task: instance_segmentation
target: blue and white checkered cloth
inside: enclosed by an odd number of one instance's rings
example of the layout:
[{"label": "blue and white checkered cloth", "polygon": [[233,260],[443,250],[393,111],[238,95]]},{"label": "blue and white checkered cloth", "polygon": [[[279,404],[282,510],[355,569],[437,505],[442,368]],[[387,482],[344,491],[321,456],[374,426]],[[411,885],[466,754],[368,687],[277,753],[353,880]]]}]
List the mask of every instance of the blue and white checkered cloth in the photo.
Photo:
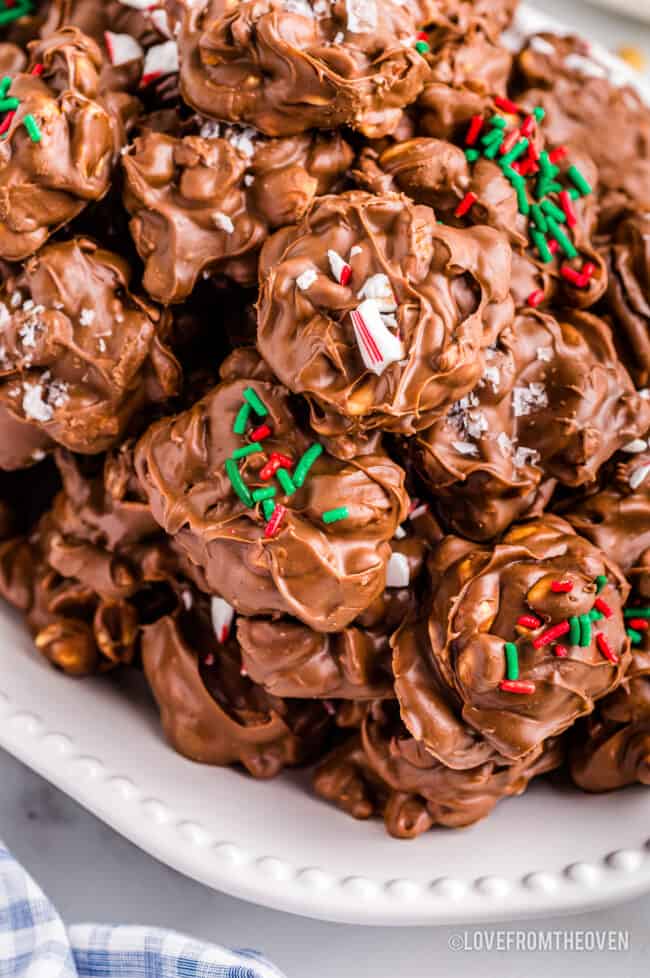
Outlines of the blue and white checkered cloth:
[{"label": "blue and white checkered cloth", "polygon": [[254,950],[230,950],[222,946],[203,943],[177,933],[147,927],[82,924],[66,928],[53,905],[35,882],[16,861],[0,840],[0,978],[283,978],[281,973]]}]

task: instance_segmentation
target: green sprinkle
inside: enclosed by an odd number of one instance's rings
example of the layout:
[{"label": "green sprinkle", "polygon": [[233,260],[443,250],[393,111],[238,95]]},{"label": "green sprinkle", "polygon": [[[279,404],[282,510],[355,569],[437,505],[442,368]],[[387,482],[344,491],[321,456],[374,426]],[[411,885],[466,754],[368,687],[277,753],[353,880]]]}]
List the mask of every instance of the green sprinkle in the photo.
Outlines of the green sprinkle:
[{"label": "green sprinkle", "polygon": [[233,426],[233,432],[236,434],[241,435],[245,434],[248,423],[251,408],[249,404],[245,403],[238,411],[235,422]]},{"label": "green sprinkle", "polygon": [[607,575],[602,574],[596,577],[595,581],[597,588],[597,593],[601,593],[600,592],[607,584],[608,580]]},{"label": "green sprinkle", "polygon": [[276,489],[273,485],[268,487],[260,488],[253,490],[252,497],[255,502],[261,502],[275,498],[276,493]]},{"label": "green sprinkle", "polygon": [[570,628],[569,635],[569,643],[573,646],[580,644],[581,631],[579,618],[575,616],[570,616],[569,621]]},{"label": "green sprinkle", "polygon": [[553,178],[559,174],[560,170],[555,164],[551,163],[549,155],[547,151],[542,151],[539,157],[539,161],[542,174],[550,178]]},{"label": "green sprinkle", "polygon": [[465,154],[467,161],[471,163],[476,161],[480,156],[480,152],[473,148],[469,148],[465,150]]},{"label": "green sprinkle", "polygon": [[585,196],[591,194],[592,189],[582,173],[575,165],[571,165],[567,172],[569,178],[581,195]]},{"label": "green sprinkle", "polygon": [[632,644],[636,645],[642,643],[642,634],[631,627],[626,629],[627,634],[631,640]]},{"label": "green sprinkle", "polygon": [[12,80],[10,76],[5,76],[0,82],[0,99],[5,99],[12,83]]},{"label": "green sprinkle", "polygon": [[253,505],[253,498],[249,489],[243,481],[236,462],[232,459],[227,459],[225,463],[225,469],[234,490],[241,500],[246,505],[250,507]]},{"label": "green sprinkle", "polygon": [[264,417],[268,415],[268,410],[253,388],[247,387],[243,392],[243,397],[257,415],[261,417]]},{"label": "green sprinkle", "polygon": [[267,499],[262,502],[262,506],[264,517],[268,522],[271,518],[275,509],[275,503],[271,499]]},{"label": "green sprinkle", "polygon": [[524,186],[517,186],[516,189],[519,213],[527,216],[530,211],[530,206],[527,191],[524,184]]},{"label": "green sprinkle", "polygon": [[624,611],[624,618],[639,618],[650,619],[650,608],[626,608]]},{"label": "green sprinkle", "polygon": [[571,241],[558,225],[556,221],[548,215],[547,220],[550,232],[566,255],[570,259],[578,256],[578,252]]},{"label": "green sprinkle", "polygon": [[322,515],[323,522],[328,525],[334,523],[347,519],[349,516],[349,512],[348,508],[344,506],[325,511]]},{"label": "green sprinkle", "polygon": [[23,119],[23,124],[29,135],[32,142],[37,143],[41,141],[41,132],[34,118],[31,114],[26,114]]},{"label": "green sprinkle", "polygon": [[571,187],[568,191],[570,198],[575,201],[581,197],[581,195],[577,189],[573,187]]},{"label": "green sprinkle", "polygon": [[545,235],[541,232],[531,227],[530,232],[531,236],[539,252],[542,262],[547,263],[551,262],[553,260],[553,256],[549,248]]},{"label": "green sprinkle", "polygon": [[558,223],[566,223],[566,216],[562,210],[551,201],[545,198],[541,203],[541,207],[544,212],[555,219]]},{"label": "green sprinkle", "polygon": [[286,495],[290,495],[296,491],[296,486],[291,476],[287,470],[283,468],[279,468],[276,473],[276,476]]},{"label": "green sprinkle", "polygon": [[297,488],[302,487],[312,466],[324,450],[320,444],[315,443],[305,452],[299,460],[295,468],[293,475],[293,482]]},{"label": "green sprinkle", "polygon": [[526,138],[522,138],[506,155],[505,154],[500,162],[501,167],[507,166],[516,161],[527,149],[530,141]]},{"label": "green sprinkle", "polygon": [[538,182],[536,190],[536,197],[540,200],[550,193],[559,193],[564,189],[561,184],[543,176],[542,176]]},{"label": "green sprinkle", "polygon": [[533,204],[531,208],[533,218],[538,229],[542,232],[546,233],[548,230],[548,225],[541,208],[539,204]]},{"label": "green sprinkle", "polygon": [[593,608],[589,613],[590,621],[596,621],[601,620],[604,616],[602,612],[595,608]]},{"label": "green sprinkle", "polygon": [[505,128],[507,124],[507,121],[505,117],[498,115],[494,115],[490,120],[491,125],[495,127],[501,128]]},{"label": "green sprinkle", "polygon": [[418,41],[415,45],[415,49],[418,53],[422,54],[426,54],[431,50],[429,44],[424,41]]},{"label": "green sprinkle", "polygon": [[19,99],[13,97],[9,97],[0,99],[0,112],[6,112],[15,110],[19,107],[20,103]]},{"label": "green sprinkle", "polygon": [[526,182],[522,175],[518,173],[511,166],[507,165],[501,167],[503,173],[510,182],[515,188],[525,188]]},{"label": "green sprinkle", "polygon": [[254,443],[249,445],[243,446],[233,451],[232,458],[236,460],[246,457],[257,452],[261,452],[263,450],[261,445],[258,443]]},{"label": "green sprinkle", "polygon": [[518,653],[517,646],[513,643],[505,642],[506,666],[507,679],[511,680],[517,680],[519,677],[519,672]]},{"label": "green sprinkle", "polygon": [[2,26],[16,20],[30,12],[30,6],[27,4],[20,4],[13,8],[7,9],[0,11],[0,26]]},{"label": "green sprinkle", "polygon": [[533,109],[533,114],[538,121],[542,121],[545,117],[545,112],[544,107],[538,106]]},{"label": "green sprinkle", "polygon": [[588,647],[591,643],[592,632],[591,625],[591,620],[588,614],[579,615],[580,635],[579,645],[582,647]]}]

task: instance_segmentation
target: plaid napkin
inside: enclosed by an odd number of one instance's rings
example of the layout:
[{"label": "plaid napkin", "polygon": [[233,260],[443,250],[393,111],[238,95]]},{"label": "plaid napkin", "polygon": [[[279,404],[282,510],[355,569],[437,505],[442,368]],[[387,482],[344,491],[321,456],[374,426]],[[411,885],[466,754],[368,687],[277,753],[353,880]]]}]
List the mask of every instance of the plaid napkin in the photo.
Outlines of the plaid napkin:
[{"label": "plaid napkin", "polygon": [[241,949],[233,951],[219,945],[206,944],[177,933],[147,927],[82,924],[66,928],[54,907],[35,882],[16,861],[0,840],[0,978],[283,978],[282,973],[255,951]]}]

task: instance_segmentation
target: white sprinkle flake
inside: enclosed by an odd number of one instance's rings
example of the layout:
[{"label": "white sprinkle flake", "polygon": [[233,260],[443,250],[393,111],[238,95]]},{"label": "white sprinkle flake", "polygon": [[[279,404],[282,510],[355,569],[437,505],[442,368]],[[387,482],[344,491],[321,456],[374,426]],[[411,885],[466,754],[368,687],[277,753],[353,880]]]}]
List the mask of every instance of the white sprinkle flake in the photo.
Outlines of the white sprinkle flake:
[{"label": "white sprinkle flake", "polygon": [[407,535],[406,531],[400,524],[395,531],[394,538],[398,540],[404,539]]},{"label": "white sprinkle flake", "polygon": [[513,463],[516,468],[520,468],[529,465],[535,465],[540,459],[540,454],[537,450],[519,445],[516,450],[513,457]]},{"label": "white sprinkle flake", "polygon": [[91,309],[87,308],[83,308],[80,313],[79,318],[79,322],[81,326],[85,327],[90,326],[94,323],[95,319],[95,312]]},{"label": "white sprinkle flake", "polygon": [[477,446],[469,442],[456,441],[452,441],[451,444],[454,449],[464,456],[473,457],[479,457],[479,451]]},{"label": "white sprinkle flake", "polygon": [[360,34],[369,33],[377,29],[378,23],[378,17],[377,6],[375,0],[345,0],[347,16],[347,27],[350,32]]},{"label": "white sprinkle flake", "polygon": [[356,245],[351,248],[349,257],[351,258],[357,255],[362,253],[362,248]]},{"label": "white sprinkle flake", "polygon": [[106,342],[105,339],[104,339],[100,337],[98,340],[98,347],[100,351],[101,352],[105,352],[107,348]]},{"label": "white sprinkle flake", "polygon": [[255,177],[251,174],[245,174],[243,178],[244,185],[247,187],[251,187],[255,181]]},{"label": "white sprinkle flake", "polygon": [[650,464],[642,465],[632,473],[629,478],[629,484],[631,489],[635,490],[640,487],[650,472]]},{"label": "white sprinkle flake", "polygon": [[234,224],[229,216],[222,212],[216,212],[213,216],[213,222],[215,226],[229,234],[234,233]]},{"label": "white sprinkle flake", "polygon": [[190,610],[193,605],[193,597],[192,592],[188,590],[181,591],[181,600],[185,609]]},{"label": "white sprinkle flake", "polygon": [[23,347],[28,348],[36,348],[36,334],[40,324],[36,319],[30,319],[19,329],[18,334],[22,342]]},{"label": "white sprinkle flake", "polygon": [[301,291],[305,291],[309,289],[317,279],[317,274],[314,269],[308,268],[299,275],[296,279],[296,284]]},{"label": "white sprinkle flake", "polygon": [[650,400],[650,388],[642,388],[637,391],[639,397],[645,400]]},{"label": "white sprinkle flake", "polygon": [[375,300],[379,310],[382,313],[393,313],[397,310],[397,305],[390,281],[387,275],[379,273],[369,277],[365,282],[358,294],[358,299],[370,299]]},{"label": "white sprinkle flake", "polygon": [[315,16],[314,10],[308,0],[284,0],[283,7],[285,11],[303,16],[313,20]]},{"label": "white sprinkle flake", "polygon": [[11,295],[10,302],[11,307],[15,309],[22,305],[23,301],[22,296],[20,292],[16,291]]},{"label": "white sprinkle flake", "polygon": [[648,448],[648,444],[644,439],[636,438],[624,445],[621,450],[624,452],[631,454],[637,454],[644,451]]},{"label": "white sprinkle flake", "polygon": [[487,365],[484,370],[482,381],[491,385],[495,393],[499,391],[500,381],[501,380],[499,368],[495,365]]},{"label": "white sprinkle flake", "polygon": [[218,641],[222,644],[226,642],[230,634],[230,630],[234,615],[234,608],[223,599],[215,596],[211,600],[211,615],[212,623],[215,635]]},{"label": "white sprinkle flake", "polygon": [[555,52],[554,46],[543,38],[538,36],[533,36],[530,40],[529,45],[532,50],[538,53],[548,56],[552,56]]},{"label": "white sprinkle flake", "polygon": [[526,387],[515,387],[513,390],[513,410],[516,417],[526,416],[534,411],[548,406],[548,398],[543,384],[533,382]]},{"label": "white sprinkle flake", "polygon": [[44,400],[43,396],[44,392],[41,384],[24,382],[24,393],[22,403],[22,407],[26,417],[30,419],[43,423],[50,421],[53,416],[53,411],[50,405]]},{"label": "white sprinkle flake", "polygon": [[539,361],[546,362],[550,362],[553,358],[553,352],[551,347],[539,347],[536,352],[536,356]]},{"label": "white sprinkle flake", "polygon": [[339,45],[343,43],[345,38],[344,32],[338,31],[333,40],[333,45]]},{"label": "white sprinkle flake", "polygon": [[386,588],[401,588],[408,587],[410,583],[410,571],[408,559],[404,554],[397,552],[393,552],[389,560],[386,570]]},{"label": "white sprinkle flake", "polygon": [[9,324],[11,317],[6,305],[0,301],[0,329],[3,329]]},{"label": "white sprinkle flake", "polygon": [[500,432],[496,440],[499,448],[503,456],[507,458],[511,456],[513,452],[513,442],[506,432]]}]

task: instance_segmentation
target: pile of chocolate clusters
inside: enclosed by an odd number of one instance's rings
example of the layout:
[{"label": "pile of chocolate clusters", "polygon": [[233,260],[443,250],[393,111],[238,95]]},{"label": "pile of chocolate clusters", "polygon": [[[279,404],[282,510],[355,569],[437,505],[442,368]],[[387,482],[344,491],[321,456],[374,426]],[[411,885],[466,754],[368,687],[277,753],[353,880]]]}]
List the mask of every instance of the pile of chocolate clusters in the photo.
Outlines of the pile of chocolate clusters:
[{"label": "pile of chocolate clusters", "polygon": [[187,757],[212,765],[238,764],[260,779],[315,761],[315,791],[358,819],[381,814],[391,835],[411,838],[435,825],[464,826],[486,816],[500,798],[523,792],[532,778],[563,766],[580,788],[597,792],[650,779],[650,111],[631,87],[619,87],[577,37],[532,35],[514,55],[503,42],[514,0],[0,0],[0,592],[24,614],[40,654],[71,677],[134,668],[146,676],[171,745]]}]

